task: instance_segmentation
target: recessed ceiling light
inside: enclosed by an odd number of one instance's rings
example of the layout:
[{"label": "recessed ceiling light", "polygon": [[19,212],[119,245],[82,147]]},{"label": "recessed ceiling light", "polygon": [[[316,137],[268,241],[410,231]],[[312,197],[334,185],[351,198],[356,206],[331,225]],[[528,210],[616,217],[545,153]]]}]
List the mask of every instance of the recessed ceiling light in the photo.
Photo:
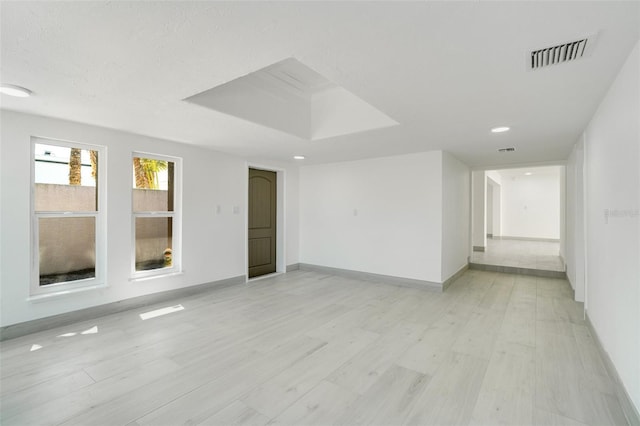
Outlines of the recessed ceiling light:
[{"label": "recessed ceiling light", "polygon": [[510,129],[509,127],[503,126],[501,127],[495,127],[491,129],[491,132],[495,133],[499,133],[509,131]]},{"label": "recessed ceiling light", "polygon": [[530,172],[526,172],[525,175],[528,176],[532,175],[532,173]]},{"label": "recessed ceiling light", "polygon": [[305,156],[299,155],[295,155],[293,158],[297,160],[304,160],[305,158]]},{"label": "recessed ceiling light", "polygon": [[32,93],[30,90],[22,87],[8,84],[0,84],[0,93],[16,97],[29,97]]}]

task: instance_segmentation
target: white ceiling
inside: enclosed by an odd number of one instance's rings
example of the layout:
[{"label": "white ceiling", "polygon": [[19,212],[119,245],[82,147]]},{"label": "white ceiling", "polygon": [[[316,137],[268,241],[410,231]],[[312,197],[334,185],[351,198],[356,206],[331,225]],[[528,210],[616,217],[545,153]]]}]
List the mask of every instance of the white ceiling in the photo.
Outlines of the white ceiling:
[{"label": "white ceiling", "polygon": [[[28,87],[36,96],[22,100],[2,95],[2,108],[83,122],[202,146],[245,156],[290,160],[294,154],[306,154],[308,164],[444,149],[472,166],[480,167],[565,160],[640,35],[640,2],[516,2],[183,2],[1,2],[1,82]],[[397,121],[400,125],[346,136],[310,141],[183,101],[189,97],[292,56]],[[527,51],[577,39],[598,32],[597,42],[588,58],[535,71],[526,71]],[[489,128],[499,125],[511,126],[510,133],[491,134]],[[515,154],[498,154],[497,148],[515,146]]]},{"label": "white ceiling", "polygon": [[304,139],[313,141],[396,125],[396,122],[345,89],[337,85],[293,58],[288,58],[281,61],[186,99],[189,102],[273,128]]}]

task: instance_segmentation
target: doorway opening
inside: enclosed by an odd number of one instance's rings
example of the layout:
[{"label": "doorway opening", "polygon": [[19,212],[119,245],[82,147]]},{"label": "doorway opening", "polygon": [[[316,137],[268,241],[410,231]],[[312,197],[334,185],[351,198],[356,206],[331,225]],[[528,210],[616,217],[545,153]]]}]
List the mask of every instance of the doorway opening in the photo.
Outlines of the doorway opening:
[{"label": "doorway opening", "polygon": [[565,264],[563,259],[564,209],[564,166],[535,167],[477,171],[473,172],[472,253],[470,260],[471,266],[483,269],[553,277],[565,277]]}]

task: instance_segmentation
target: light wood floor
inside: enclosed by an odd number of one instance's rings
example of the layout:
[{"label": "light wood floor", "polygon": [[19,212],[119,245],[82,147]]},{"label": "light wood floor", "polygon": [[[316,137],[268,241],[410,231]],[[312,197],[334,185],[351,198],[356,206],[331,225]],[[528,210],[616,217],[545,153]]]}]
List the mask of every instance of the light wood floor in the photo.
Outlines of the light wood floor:
[{"label": "light wood floor", "polygon": [[537,241],[509,239],[505,240],[499,239],[487,238],[486,252],[481,252],[473,251],[471,257],[471,262],[481,264],[514,267],[532,269],[555,271],[565,271],[564,263],[559,254],[560,242]]},{"label": "light wood floor", "polygon": [[279,424],[286,425],[331,424],[428,425],[477,424],[602,425],[625,424],[624,417],[593,340],[583,320],[581,306],[571,300],[567,281],[469,270],[443,294],[301,271],[177,300],[186,309],[142,322],[138,314],[170,304],[114,315],[1,343],[2,425],[80,425]]}]

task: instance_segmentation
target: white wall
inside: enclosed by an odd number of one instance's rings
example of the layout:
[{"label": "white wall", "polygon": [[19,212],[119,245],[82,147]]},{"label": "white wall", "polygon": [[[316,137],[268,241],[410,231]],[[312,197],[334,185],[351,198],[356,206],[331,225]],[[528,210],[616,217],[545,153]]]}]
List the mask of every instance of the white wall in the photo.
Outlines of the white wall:
[{"label": "white wall", "polygon": [[579,141],[574,147],[566,165],[566,250],[565,257],[567,278],[575,292],[575,301],[585,302],[585,267],[584,222],[584,193],[583,177],[584,155],[584,144],[581,136]]},{"label": "white wall", "polygon": [[291,265],[299,263],[299,243],[300,239],[299,232],[299,168],[288,165],[283,165],[286,169],[286,196],[285,201],[286,207],[285,211],[286,215],[285,219],[286,225],[286,265]]},{"label": "white wall", "polygon": [[494,237],[498,237],[502,235],[502,211],[501,213],[502,206],[501,185],[496,184],[492,186],[493,197],[492,200],[492,216],[493,220],[492,231]]},{"label": "white wall", "polygon": [[504,170],[500,172],[502,176],[501,185],[502,211],[502,236],[549,239],[560,239],[560,166],[539,168],[531,175],[527,176],[522,172]]},{"label": "white wall", "polygon": [[488,170],[485,172],[488,179],[490,179],[496,184],[500,185],[502,181],[502,177],[499,172],[500,171],[494,170]]},{"label": "white wall", "polygon": [[[0,117],[2,123],[0,151],[1,170],[0,223],[1,238],[0,245],[1,264],[0,281],[2,312],[0,319],[2,326],[58,314],[147,294],[245,275],[245,256],[246,234],[244,213],[246,204],[246,160],[188,145],[54,119],[28,115],[2,110]],[[40,302],[28,301],[30,276],[30,173],[31,167],[30,140],[33,136],[107,146],[106,190],[107,194],[107,288],[63,296]],[[183,158],[183,274],[137,282],[130,281],[131,243],[131,151],[140,151],[179,157]],[[287,263],[297,263],[297,166],[287,169],[288,189],[287,218]],[[239,206],[238,214],[233,213],[233,206]],[[216,214],[217,205],[221,205],[221,214]]]},{"label": "white wall", "polygon": [[472,247],[486,247],[486,192],[486,172],[481,170],[481,171],[472,171],[472,199],[471,203],[472,207]]},{"label": "white wall", "polygon": [[618,372],[637,409],[640,409],[640,220],[638,209],[640,205],[640,44],[636,44],[625,64],[616,78],[585,131],[585,154],[587,277],[586,309],[595,329]]},{"label": "white wall", "polygon": [[470,208],[470,169],[448,152],[443,152],[442,159],[442,246],[442,265],[441,282],[445,281],[452,276],[468,263],[468,259],[470,252],[469,244]]},{"label": "white wall", "polygon": [[493,235],[493,226],[494,222],[493,211],[494,204],[493,203],[494,195],[493,186],[488,181],[487,185],[486,192],[487,203],[486,201],[486,231],[487,235]]},{"label": "white wall", "polygon": [[559,171],[560,172],[559,179],[559,236],[560,240],[559,249],[559,254],[563,261],[566,270],[566,199],[566,167],[561,167]]},{"label": "white wall", "polygon": [[356,161],[304,167],[300,168],[300,262],[305,263],[441,283],[442,198],[442,151]]},{"label": "white wall", "polygon": [[501,186],[502,178],[498,172],[494,170],[486,171],[487,183],[491,188],[492,192],[492,198],[487,197],[487,209],[489,209],[489,203],[491,203],[492,219],[492,233],[494,237],[498,237],[502,235],[502,195]]}]

